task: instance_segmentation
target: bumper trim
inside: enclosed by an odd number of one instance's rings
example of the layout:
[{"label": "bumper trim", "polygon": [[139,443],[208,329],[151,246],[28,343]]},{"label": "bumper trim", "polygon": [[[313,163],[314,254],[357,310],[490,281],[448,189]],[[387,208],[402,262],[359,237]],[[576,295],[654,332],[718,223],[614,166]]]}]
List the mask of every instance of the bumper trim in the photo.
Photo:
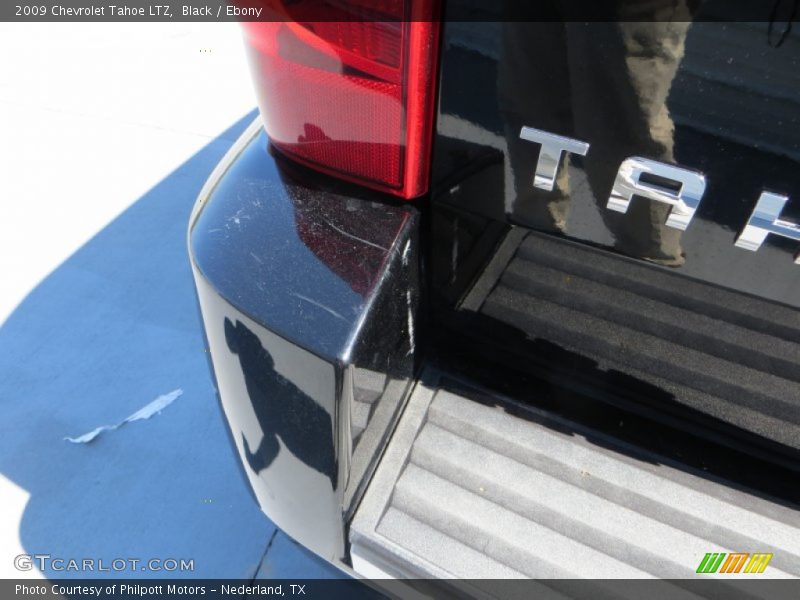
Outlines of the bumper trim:
[{"label": "bumper trim", "polygon": [[191,217],[189,248],[201,312],[222,408],[248,479],[262,509],[282,530],[332,563],[347,560],[345,527],[404,403],[414,373],[417,351],[414,339],[419,301],[419,216],[412,206],[387,203],[379,194],[362,196],[351,186],[317,178],[302,169],[296,171],[272,151],[257,119],[231,148],[203,188]]}]

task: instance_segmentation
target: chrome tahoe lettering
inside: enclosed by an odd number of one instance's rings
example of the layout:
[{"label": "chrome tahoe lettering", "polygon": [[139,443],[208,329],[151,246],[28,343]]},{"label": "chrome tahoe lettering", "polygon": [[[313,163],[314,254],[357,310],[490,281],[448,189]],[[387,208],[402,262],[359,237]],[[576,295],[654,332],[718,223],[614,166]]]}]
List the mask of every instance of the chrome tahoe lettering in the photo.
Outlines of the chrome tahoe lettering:
[{"label": "chrome tahoe lettering", "polygon": [[[706,183],[704,175],[698,172],[640,157],[631,157],[624,160],[619,167],[607,205],[608,209],[623,213],[627,211],[633,196],[637,195],[668,204],[673,206],[665,225],[681,230],[685,230],[693,217],[705,191]],[[650,174],[682,184],[677,191],[652,183],[641,182],[642,174]]]},{"label": "chrome tahoe lettering", "polygon": [[[756,205],[746,225],[735,242],[735,246],[741,248],[752,251],[757,251],[770,233],[795,240],[800,242],[800,224],[780,219],[780,215],[789,198],[772,192],[764,191],[760,196]],[[797,252],[794,260],[795,264],[800,264],[800,252]]]},{"label": "chrome tahoe lettering", "polygon": [[528,127],[522,127],[520,137],[525,140],[540,144],[541,148],[535,169],[534,182],[534,187],[548,191],[552,191],[560,162],[564,152],[567,152],[584,156],[588,153],[589,143]]},{"label": "chrome tahoe lettering", "polygon": [[[669,204],[673,207],[668,216],[665,225],[682,231],[686,230],[695,214],[705,192],[706,180],[703,173],[675,165],[660,162],[636,156],[621,161],[605,208],[626,214],[634,195]],[[800,224],[779,218],[790,197],[763,190],[750,217],[735,242],[736,247],[752,251],[758,250],[770,233],[800,242]],[[589,143],[529,127],[521,127],[520,138],[541,145],[541,150],[535,168],[534,187],[547,191],[553,191],[563,152],[586,156],[590,147]],[[679,184],[677,188],[646,180],[648,175]],[[795,256],[794,263],[800,265],[800,251]]]}]

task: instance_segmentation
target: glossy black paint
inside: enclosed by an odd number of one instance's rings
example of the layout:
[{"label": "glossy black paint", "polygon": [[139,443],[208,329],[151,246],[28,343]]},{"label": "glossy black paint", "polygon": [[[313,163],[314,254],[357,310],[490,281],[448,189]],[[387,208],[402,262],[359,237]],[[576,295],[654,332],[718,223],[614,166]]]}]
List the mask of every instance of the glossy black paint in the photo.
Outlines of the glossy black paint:
[{"label": "glossy black paint", "polygon": [[[794,306],[800,306],[800,280],[792,258],[799,244],[772,234],[758,252],[748,252],[733,245],[763,189],[778,191],[791,197],[784,216],[791,221],[800,217],[800,108],[798,97],[800,65],[800,39],[795,31],[778,49],[770,45],[767,34],[768,23],[682,23],[678,31],[663,31],[664,23],[652,23],[633,31],[620,31],[627,23],[511,23],[445,23],[434,171],[435,201],[495,221],[547,231],[642,259],[641,245],[624,242],[649,226],[639,226],[636,214],[618,214],[604,208],[620,160],[635,154],[705,172],[708,185],[697,215],[679,241],[686,261],[675,269],[685,275]],[[563,232],[542,216],[542,205],[553,203],[556,193],[535,191],[531,183],[539,146],[518,138],[522,124],[591,142],[588,157],[571,157],[568,168],[567,219]],[[639,82],[627,72],[624,38],[628,36],[677,37],[674,64],[662,65],[665,81],[654,78]],[[720,7],[718,3],[702,3],[702,11]],[[654,42],[652,52],[666,49]],[[463,2],[448,2],[454,9]],[[662,227],[661,235],[673,233]],[[644,65],[655,70],[660,64]]]},{"label": "glossy black paint", "polygon": [[[788,456],[796,467],[798,439],[792,428],[800,412],[797,398],[800,314],[800,267],[792,262],[799,243],[772,234],[757,253],[733,246],[763,189],[775,190],[791,196],[783,218],[800,222],[800,37],[796,30],[777,46],[766,23],[712,22],[736,17],[734,2],[652,2],[647,6],[676,8],[677,23],[589,23],[564,21],[541,23],[502,22],[506,3],[449,0],[445,14],[483,14],[493,22],[445,22],[442,38],[439,99],[427,244],[438,356],[456,358],[451,368],[485,374],[484,383],[555,410],[581,405],[571,417],[595,420],[611,406],[658,421],[668,419],[684,429],[700,425],[698,436],[722,435],[730,446],[740,442]],[[663,227],[665,213],[644,198],[635,198],[627,215],[604,208],[620,161],[634,154],[704,172],[709,183],[697,214],[685,233]],[[562,194],[534,190],[532,183],[539,147],[518,137],[522,124],[590,142],[589,155],[562,162]],[[693,314],[752,331],[752,345],[744,333],[725,342],[699,330],[684,316]],[[787,348],[787,355],[768,358],[756,346],[756,336],[764,334]],[[620,272],[641,270],[640,280],[613,276],[617,267],[594,266],[591,251],[619,265]],[[633,294],[643,295],[642,306],[667,305],[664,314],[638,312],[628,305]],[[733,374],[739,363],[742,388],[715,370],[721,358]],[[586,325],[597,325],[597,334],[563,321],[579,311]],[[692,452],[661,439],[660,452]],[[688,359],[667,357],[685,347]],[[573,279],[587,290],[585,297],[570,283]],[[661,352],[660,336],[672,344]],[[658,350],[667,360],[649,359]],[[591,295],[593,285],[605,295]]]},{"label": "glossy black paint", "polygon": [[[776,47],[764,23],[715,23],[711,17],[725,18],[726,2],[652,2],[650,6],[682,6],[686,26],[620,27],[618,23],[502,23],[506,3],[448,0],[446,10],[458,14],[482,12],[493,22],[443,23],[438,110],[430,197],[403,204],[304,169],[270,152],[261,132],[226,172],[192,225],[191,244],[197,287],[223,409],[252,487],[265,513],[292,536],[329,560],[346,560],[346,525],[397,417],[423,350],[419,312],[430,312],[434,345],[426,357],[481,384],[768,495],[795,500],[799,442],[790,426],[798,426],[800,268],[791,262],[798,244],[772,235],[757,253],[732,245],[763,188],[791,195],[785,218],[800,221],[800,42],[796,31]],[[683,235],[664,230],[658,210],[639,197],[628,214],[609,214],[605,206],[614,173],[623,157],[637,154],[705,172],[709,184],[695,219]],[[518,138],[522,124],[590,141],[592,154],[565,163],[566,183],[557,203],[531,186],[538,147]],[[642,43],[645,57],[673,48],[661,71],[646,64],[646,77],[627,72],[632,40]],[[665,350],[660,361],[649,358],[662,338],[693,359],[673,363]],[[707,319],[747,335],[718,339]],[[568,327],[561,315],[579,312],[588,328]],[[671,237],[672,255],[652,251],[660,236]],[[722,361],[738,381],[726,381]],[[420,261],[425,268],[427,289],[420,282]],[[706,329],[693,327],[694,318],[705,319]]]},{"label": "glossy black paint", "polygon": [[342,561],[346,555],[345,523],[359,497],[409,387],[414,370],[418,304],[418,215],[412,207],[371,200],[349,185],[326,181],[271,154],[266,136],[259,131],[226,171],[194,217],[190,232],[190,246],[200,304],[222,407],[255,495],[267,515],[288,534],[330,561]]}]

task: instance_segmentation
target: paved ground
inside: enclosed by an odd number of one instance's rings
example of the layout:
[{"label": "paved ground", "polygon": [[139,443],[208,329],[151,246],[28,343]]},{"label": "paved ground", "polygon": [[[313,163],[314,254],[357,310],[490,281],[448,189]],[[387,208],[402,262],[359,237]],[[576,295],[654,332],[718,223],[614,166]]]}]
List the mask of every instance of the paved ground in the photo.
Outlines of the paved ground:
[{"label": "paved ground", "polygon": [[[0,26],[0,54],[14,59],[0,61],[0,379],[0,577],[19,577],[12,558],[21,553],[41,553],[64,558],[194,558],[196,577],[322,577],[339,575],[280,533],[255,507],[239,474],[230,451],[208,372],[185,247],[185,229],[192,202],[209,172],[253,116],[254,100],[236,26],[225,24],[96,24],[83,26],[29,24]],[[73,444],[63,440],[124,419],[160,395],[181,388],[184,393],[158,415],[106,432],[90,444]]]}]

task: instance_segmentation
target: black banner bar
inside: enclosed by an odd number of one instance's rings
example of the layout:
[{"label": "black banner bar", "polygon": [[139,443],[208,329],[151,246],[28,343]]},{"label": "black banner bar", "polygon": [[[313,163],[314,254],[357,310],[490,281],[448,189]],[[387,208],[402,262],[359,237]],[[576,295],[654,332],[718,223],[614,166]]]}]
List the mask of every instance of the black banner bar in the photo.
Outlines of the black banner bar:
[{"label": "black banner bar", "polygon": [[712,600],[731,600],[761,598],[796,600],[800,595],[800,580],[770,580],[755,578],[721,578],[710,576],[687,580],[366,580],[345,579],[331,580],[303,579],[285,580],[229,580],[147,579],[129,580],[108,578],[48,580],[0,580],[0,596],[4,599],[54,600],[58,598],[114,600],[184,600],[191,597],[218,600],[274,598],[371,600],[386,597],[475,598],[573,598],[577,600],[608,600],[620,598],[645,598],[649,600],[664,600],[691,595]]},{"label": "black banner bar", "polygon": [[[397,20],[397,14],[384,14],[379,3],[320,0],[62,0],[4,0],[0,5],[0,22],[196,22],[265,21],[296,20],[298,15],[309,21],[332,21]],[[587,21],[727,21],[774,22],[790,26],[792,21],[800,18],[797,0],[483,0],[438,0],[441,5],[440,18],[447,21]]]}]

